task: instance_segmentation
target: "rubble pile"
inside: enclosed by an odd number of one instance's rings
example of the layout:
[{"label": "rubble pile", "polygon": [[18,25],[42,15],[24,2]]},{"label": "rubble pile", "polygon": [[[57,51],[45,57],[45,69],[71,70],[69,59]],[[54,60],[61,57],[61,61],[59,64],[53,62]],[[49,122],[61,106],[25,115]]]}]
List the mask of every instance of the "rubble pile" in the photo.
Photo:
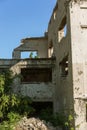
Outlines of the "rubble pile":
[{"label": "rubble pile", "polygon": [[20,120],[15,129],[16,130],[62,130],[57,127],[56,128],[52,126],[52,124],[51,123],[47,123],[43,120],[41,121],[40,119],[36,118],[29,118],[28,120],[26,117],[22,118],[21,122]]}]

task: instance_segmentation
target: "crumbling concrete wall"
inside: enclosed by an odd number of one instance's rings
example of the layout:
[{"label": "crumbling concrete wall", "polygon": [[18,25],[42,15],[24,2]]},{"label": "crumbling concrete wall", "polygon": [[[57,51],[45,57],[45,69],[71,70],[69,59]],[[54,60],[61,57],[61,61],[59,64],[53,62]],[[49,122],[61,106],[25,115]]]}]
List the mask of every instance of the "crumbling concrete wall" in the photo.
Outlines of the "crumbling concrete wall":
[{"label": "crumbling concrete wall", "polygon": [[48,49],[47,45],[48,47],[47,41],[47,37],[41,37],[39,38],[30,38],[22,39],[21,41],[21,45],[18,47],[14,49],[13,54],[13,59],[20,59],[21,57],[21,52],[36,51],[37,51],[38,56],[37,54],[38,58],[47,58],[48,56]]},{"label": "crumbling concrete wall", "polygon": [[[45,37],[35,38],[27,38],[22,40],[20,46],[14,49],[13,54],[13,59],[0,60],[0,68],[10,68],[13,72],[15,76],[15,74],[20,75],[21,73],[21,68],[51,68],[52,70],[52,82],[48,83],[43,82],[41,83],[36,83],[22,84],[20,81],[20,77],[17,76],[14,81],[13,88],[14,88],[14,92],[19,92],[23,95],[26,95],[31,97],[36,101],[52,101],[54,106],[54,111],[57,112],[61,110],[68,114],[67,115],[72,113],[72,116],[74,116],[74,121],[73,121],[75,129],[76,130],[86,130],[87,128],[87,85],[87,32],[87,1],[85,0],[57,0],[56,6],[55,6],[51,17],[48,26],[48,32],[46,36]],[[23,52],[24,51],[37,51],[38,53],[38,58],[36,59],[21,59],[21,52]]]},{"label": "crumbling concrete wall", "polygon": [[[31,97],[33,100],[34,101],[52,101],[53,103],[54,97],[54,84],[55,80],[54,82],[55,79],[53,78],[56,72],[55,72],[53,68],[54,68],[55,64],[55,60],[53,59],[54,60],[50,59],[29,59],[31,60],[27,59],[27,60],[25,59],[23,60],[21,60],[12,66],[11,69],[12,70],[14,75],[16,75],[16,78],[14,79],[14,83],[12,87],[13,87],[13,91],[16,93],[20,93],[22,95]],[[36,82],[25,83],[21,82],[21,69],[24,68],[31,68],[33,71],[33,68],[43,68],[41,69],[45,68],[52,69],[52,82]]]},{"label": "crumbling concrete wall", "polygon": [[[52,101],[53,103],[54,97],[55,78],[53,77],[55,77],[55,73],[56,73],[54,69],[55,63],[55,59],[50,59],[46,58],[42,59],[38,58],[40,59],[24,59],[20,60],[14,59],[1,59],[0,62],[0,67],[1,71],[3,69],[9,69],[13,72],[13,76],[15,76],[14,81],[12,85],[13,92],[17,94],[20,94],[24,96],[28,96],[32,99],[34,100],[32,101]],[[21,82],[22,75],[21,74],[21,69],[23,68],[31,68],[31,69],[35,68],[39,68],[41,69],[45,68],[52,69],[52,81],[50,82],[36,82],[25,83]]]},{"label": "crumbling concrete wall", "polygon": [[16,86],[14,90],[17,94],[17,92],[18,90],[21,95],[30,97],[33,101],[52,101],[53,102],[54,88],[53,84],[51,83],[45,84],[47,83],[42,82],[44,83],[41,83],[37,84],[39,83],[33,84],[34,83],[30,84],[18,84],[20,85],[16,84]]},{"label": "crumbling concrete wall", "polygon": [[[66,8],[65,3],[65,1],[61,0],[60,2],[59,0],[56,6],[56,10],[54,7],[54,9],[48,28],[48,41],[49,43],[51,39],[53,41],[54,53],[55,57],[56,55],[56,68],[55,66],[56,72],[56,77],[55,94],[55,111],[58,111],[60,109],[69,108],[69,109],[73,108],[73,99],[72,76],[72,70],[71,66],[72,68],[71,53],[71,46],[70,42],[71,44],[70,36],[71,38],[70,33],[70,21],[68,8]],[[64,75],[66,76],[64,78],[61,74],[62,72],[60,63],[61,63],[64,58],[65,58],[68,57],[67,61],[68,63],[68,75]],[[59,40],[60,38],[60,34],[59,36],[60,31],[64,31],[64,27],[67,26],[66,29],[66,35],[61,36],[61,40]],[[54,20],[54,14],[56,11],[56,16]],[[62,98],[61,96],[62,94]]]},{"label": "crumbling concrete wall", "polygon": [[[87,51],[86,47],[87,39],[87,1],[83,0],[75,0],[77,1],[71,0],[68,1],[64,0],[58,0],[58,1],[54,9],[49,23],[48,30],[48,43],[49,45],[51,40],[52,41],[54,50],[54,52],[53,52],[56,57],[56,67],[55,65],[56,72],[56,76],[55,95],[55,111],[57,111],[63,109],[69,113],[69,111],[75,112],[76,116],[77,115],[74,119],[75,125],[75,129],[78,130],[85,130],[87,126],[86,119],[86,114],[87,116],[86,109],[86,105],[87,101],[85,96],[87,95],[87,86],[86,88],[87,81],[86,76],[87,78],[86,63]],[[64,72],[65,60],[67,56],[67,68],[65,66],[65,70],[66,69],[69,69]],[[61,96],[62,94],[62,98]]]}]

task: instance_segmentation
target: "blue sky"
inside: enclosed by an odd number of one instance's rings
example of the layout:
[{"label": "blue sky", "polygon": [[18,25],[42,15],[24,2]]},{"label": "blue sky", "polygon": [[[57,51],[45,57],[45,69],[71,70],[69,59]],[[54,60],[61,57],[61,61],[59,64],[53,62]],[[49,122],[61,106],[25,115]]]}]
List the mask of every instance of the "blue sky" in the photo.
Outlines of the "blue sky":
[{"label": "blue sky", "polygon": [[12,58],[12,53],[13,49],[20,45],[20,40],[27,37],[42,36],[44,35],[44,33],[47,29],[49,20],[53,9],[56,2],[56,0],[0,0],[0,58]]}]

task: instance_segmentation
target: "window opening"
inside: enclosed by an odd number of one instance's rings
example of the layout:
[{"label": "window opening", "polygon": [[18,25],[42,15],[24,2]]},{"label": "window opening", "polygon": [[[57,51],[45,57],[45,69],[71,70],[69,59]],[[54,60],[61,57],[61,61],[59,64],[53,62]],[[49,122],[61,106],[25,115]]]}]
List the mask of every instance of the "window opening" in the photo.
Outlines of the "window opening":
[{"label": "window opening", "polygon": [[49,53],[49,57],[52,57],[53,51],[53,43],[52,40],[49,44],[49,51],[48,49]]},{"label": "window opening", "polygon": [[66,56],[60,63],[60,69],[61,77],[66,77],[68,74],[68,56]]},{"label": "window opening", "polygon": [[53,47],[49,48],[49,57],[52,57],[53,51]]},{"label": "window opening", "polygon": [[58,37],[59,43],[62,39],[62,38],[66,37],[67,33],[67,29],[66,16],[65,16],[62,21],[59,28],[58,33]]},{"label": "window opening", "polygon": [[21,52],[21,58],[37,58],[38,56],[37,51],[23,51],[25,52]]},{"label": "window opening", "polygon": [[48,68],[22,68],[21,71],[21,82],[24,83],[32,83],[45,82],[51,82],[52,80],[52,69]]}]

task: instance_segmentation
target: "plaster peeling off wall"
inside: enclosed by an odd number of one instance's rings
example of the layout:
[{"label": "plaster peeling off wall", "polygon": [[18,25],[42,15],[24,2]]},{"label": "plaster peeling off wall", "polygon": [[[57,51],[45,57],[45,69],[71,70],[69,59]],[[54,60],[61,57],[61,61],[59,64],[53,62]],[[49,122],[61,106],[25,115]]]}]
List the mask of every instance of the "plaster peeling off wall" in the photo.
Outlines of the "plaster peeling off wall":
[{"label": "plaster peeling off wall", "polygon": [[50,83],[46,84],[45,83],[42,83],[38,84],[22,84],[20,88],[21,88],[21,94],[24,96],[28,96],[35,100],[48,100],[48,101],[53,99],[54,90],[54,86]]}]

